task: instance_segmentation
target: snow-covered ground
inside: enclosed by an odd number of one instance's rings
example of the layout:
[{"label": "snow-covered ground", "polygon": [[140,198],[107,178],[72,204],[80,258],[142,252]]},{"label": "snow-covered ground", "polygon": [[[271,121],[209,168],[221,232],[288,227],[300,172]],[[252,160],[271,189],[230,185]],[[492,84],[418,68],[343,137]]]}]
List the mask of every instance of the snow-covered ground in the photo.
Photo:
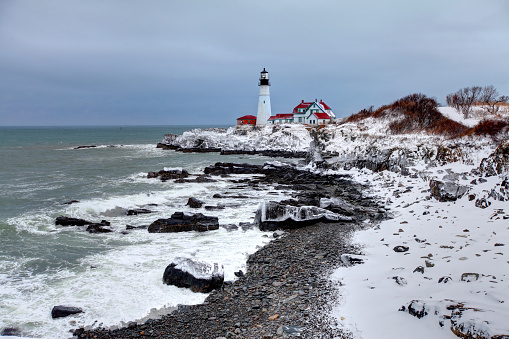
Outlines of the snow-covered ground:
[{"label": "snow-covered ground", "polygon": [[[369,183],[373,189],[365,193],[379,198],[391,212],[393,218],[374,225],[366,224],[366,230],[358,232],[353,239],[361,248],[363,264],[339,269],[331,278],[340,283],[340,304],[336,306],[332,315],[337,319],[338,325],[351,331],[355,338],[371,339],[396,338],[493,338],[497,335],[509,335],[509,231],[509,178],[509,162],[507,155],[497,154],[503,173],[496,175],[471,170],[478,169],[483,160],[495,151],[501,139],[508,140],[508,134],[499,135],[498,142],[488,137],[472,136],[456,139],[423,133],[391,135],[388,127],[391,122],[401,118],[396,112],[377,119],[371,117],[354,123],[327,126],[309,133],[305,126],[296,124],[251,128],[233,127],[220,133],[195,130],[176,138],[176,144],[182,147],[214,147],[233,150],[263,150],[310,151],[315,162],[307,166],[319,170],[318,162],[325,162],[329,171],[352,174],[358,181]],[[455,201],[439,202],[430,192],[440,191],[439,186],[430,187],[431,179],[442,181],[449,193],[463,195]],[[479,114],[467,120],[453,108],[438,108],[442,114],[467,126],[474,126],[484,117]],[[505,111],[496,118],[507,119],[509,114]],[[502,153],[507,152],[509,146],[506,142]]]},{"label": "snow-covered ground", "polygon": [[[337,153],[328,163],[340,163],[339,168],[353,159],[373,159],[399,165],[387,170],[376,172],[367,169],[347,168],[338,170],[353,175],[358,181],[369,183],[373,189],[365,194],[377,197],[389,209],[393,218],[359,231],[352,240],[361,247],[363,264],[338,269],[330,279],[339,283],[340,302],[331,314],[337,319],[338,325],[351,331],[355,338],[371,339],[396,338],[494,338],[498,335],[509,335],[509,202],[507,161],[502,174],[489,176],[474,170],[494,151],[498,144],[487,138],[466,138],[454,140],[422,134],[416,135],[382,135],[388,122],[367,119],[359,123],[340,126],[327,132],[332,138],[324,145],[324,152]],[[448,182],[468,190],[459,200],[442,202],[431,196],[430,179]],[[466,120],[452,108],[440,108],[441,113],[468,126],[474,126],[480,119]],[[445,160],[437,156],[440,149],[449,149]],[[502,193],[505,201],[494,195]]]},{"label": "snow-covered ground", "polygon": [[299,124],[287,124],[289,125],[259,126],[252,126],[248,125],[231,127],[227,129],[220,129],[216,128],[208,129],[196,129],[185,132],[174,140],[170,141],[163,140],[163,143],[171,143],[179,146],[183,148],[220,148],[224,150],[232,150],[255,151],[273,150],[294,152],[307,151],[310,143],[312,139],[305,125]]},{"label": "snow-covered ground", "polygon": [[472,127],[476,125],[481,120],[481,116],[479,115],[475,115],[477,116],[467,119],[465,119],[461,113],[457,110],[455,108],[449,107],[439,107],[438,109],[442,115],[446,116],[452,120],[459,122],[469,127]]},{"label": "snow-covered ground", "polygon": [[[341,303],[333,312],[341,326],[351,330],[356,338],[456,338],[450,327],[463,323],[473,331],[485,331],[490,336],[509,333],[509,255],[509,218],[509,202],[494,201],[485,209],[475,207],[474,200],[469,201],[468,194],[454,202],[440,202],[429,196],[429,179],[415,178],[387,171],[376,173],[366,170],[349,170],[358,180],[370,182],[373,186],[372,195],[384,198],[394,217],[372,228],[357,233],[353,241],[362,246],[364,264],[339,269],[331,278],[341,283]],[[502,180],[497,176],[486,178],[484,183],[469,184],[476,177],[467,174],[459,179],[459,183],[470,186],[469,194],[484,195]],[[457,173],[466,173],[471,167],[457,163],[433,168],[431,176],[442,178],[451,170]],[[415,299],[413,306],[420,312],[423,308],[428,314],[420,319],[409,314],[408,307]],[[409,251],[399,253],[393,249],[397,246],[407,246]]]}]

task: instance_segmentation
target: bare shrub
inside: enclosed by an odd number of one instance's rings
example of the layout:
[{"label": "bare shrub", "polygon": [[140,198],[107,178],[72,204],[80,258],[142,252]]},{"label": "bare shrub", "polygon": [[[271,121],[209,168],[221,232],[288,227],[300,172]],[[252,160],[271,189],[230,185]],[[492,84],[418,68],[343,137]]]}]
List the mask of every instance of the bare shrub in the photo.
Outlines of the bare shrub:
[{"label": "bare shrub", "polygon": [[447,95],[446,99],[448,106],[455,108],[463,114],[465,118],[469,118],[472,113],[474,105],[479,105],[488,113],[493,114],[497,113],[502,103],[507,103],[509,100],[509,96],[500,96],[498,92],[494,86],[491,85],[483,87],[478,86],[466,87],[455,92]]},{"label": "bare shrub", "polygon": [[485,119],[478,123],[477,125],[470,129],[467,135],[489,136],[494,138],[504,132],[509,130],[509,122],[501,120],[493,120]]}]

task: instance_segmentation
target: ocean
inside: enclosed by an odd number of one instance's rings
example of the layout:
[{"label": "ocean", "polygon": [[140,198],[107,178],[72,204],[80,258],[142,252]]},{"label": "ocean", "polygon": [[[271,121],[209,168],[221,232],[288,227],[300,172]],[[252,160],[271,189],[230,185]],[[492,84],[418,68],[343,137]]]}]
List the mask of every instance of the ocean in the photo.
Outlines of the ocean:
[{"label": "ocean", "polygon": [[[203,168],[218,161],[260,164],[273,159],[259,156],[239,155],[222,156],[217,153],[182,153],[155,148],[166,132],[179,134],[196,126],[127,126],[123,127],[0,127],[0,333],[7,328],[17,328],[23,336],[42,338],[69,338],[73,328],[92,326],[112,327],[125,325],[130,321],[142,321],[173,309],[178,305],[200,303],[207,295],[162,284],[163,271],[175,257],[185,257],[224,264],[225,280],[235,280],[234,271],[245,270],[246,257],[271,240],[267,234],[256,229],[231,231],[224,229],[202,233],[192,232],[160,234],[151,234],[145,229],[126,231],[126,225],[139,226],[147,225],[159,218],[167,218],[177,211],[217,216],[221,225],[251,222],[259,203],[265,199],[267,192],[244,188],[232,190],[233,183],[223,177],[212,183],[177,183],[147,178],[147,172],[179,167],[191,173],[203,173]],[[55,218],[61,215],[95,221],[108,220],[114,232],[105,234],[89,234],[84,227],[64,227],[55,225]],[[196,197],[209,204],[225,203],[225,210],[212,211],[195,210],[185,206],[189,197]],[[51,309],[56,305],[76,306],[84,310],[83,314],[57,319],[51,319]],[[247,195],[249,199],[214,199],[212,194],[230,192]],[[125,212],[134,208],[148,208],[154,213],[130,216]],[[279,191],[271,191],[270,201],[286,198]],[[92,148],[74,149],[84,145],[96,145]]]}]

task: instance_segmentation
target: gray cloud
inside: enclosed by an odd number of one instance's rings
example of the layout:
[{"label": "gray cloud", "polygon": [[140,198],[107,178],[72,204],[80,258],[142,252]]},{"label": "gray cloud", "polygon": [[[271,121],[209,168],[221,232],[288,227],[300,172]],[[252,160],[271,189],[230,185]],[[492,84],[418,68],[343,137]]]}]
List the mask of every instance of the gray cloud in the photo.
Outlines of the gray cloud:
[{"label": "gray cloud", "polygon": [[494,84],[502,94],[509,94],[508,2],[503,0],[404,1],[400,0],[374,1],[317,0],[312,2],[278,1],[156,1],[56,1],[0,0],[0,114],[4,125],[41,124],[189,124],[198,121],[210,124],[233,124],[236,117],[256,112],[258,74],[264,66],[270,72],[273,112],[288,112],[302,99],[324,99],[341,117],[371,105],[379,106],[414,92],[422,92],[445,102],[445,95],[465,86]]}]

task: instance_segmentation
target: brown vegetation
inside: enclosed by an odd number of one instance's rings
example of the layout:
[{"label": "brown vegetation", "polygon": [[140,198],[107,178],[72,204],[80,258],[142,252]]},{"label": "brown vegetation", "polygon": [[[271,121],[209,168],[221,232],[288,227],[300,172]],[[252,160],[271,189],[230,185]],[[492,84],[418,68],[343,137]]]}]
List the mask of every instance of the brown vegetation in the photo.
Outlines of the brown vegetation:
[{"label": "brown vegetation", "polygon": [[509,122],[502,120],[483,120],[477,124],[477,125],[470,129],[466,135],[471,135],[486,136],[495,137],[501,133],[509,130]]},{"label": "brown vegetation", "polygon": [[450,137],[457,137],[466,133],[469,128],[442,115],[437,109],[438,104],[434,98],[430,98],[423,94],[419,93],[415,93],[400,99],[389,105],[385,105],[376,110],[371,107],[351,116],[344,121],[345,123],[361,121],[369,117],[376,118],[387,117],[398,113],[401,117],[389,124],[389,129],[392,133],[397,134],[423,132]]}]

